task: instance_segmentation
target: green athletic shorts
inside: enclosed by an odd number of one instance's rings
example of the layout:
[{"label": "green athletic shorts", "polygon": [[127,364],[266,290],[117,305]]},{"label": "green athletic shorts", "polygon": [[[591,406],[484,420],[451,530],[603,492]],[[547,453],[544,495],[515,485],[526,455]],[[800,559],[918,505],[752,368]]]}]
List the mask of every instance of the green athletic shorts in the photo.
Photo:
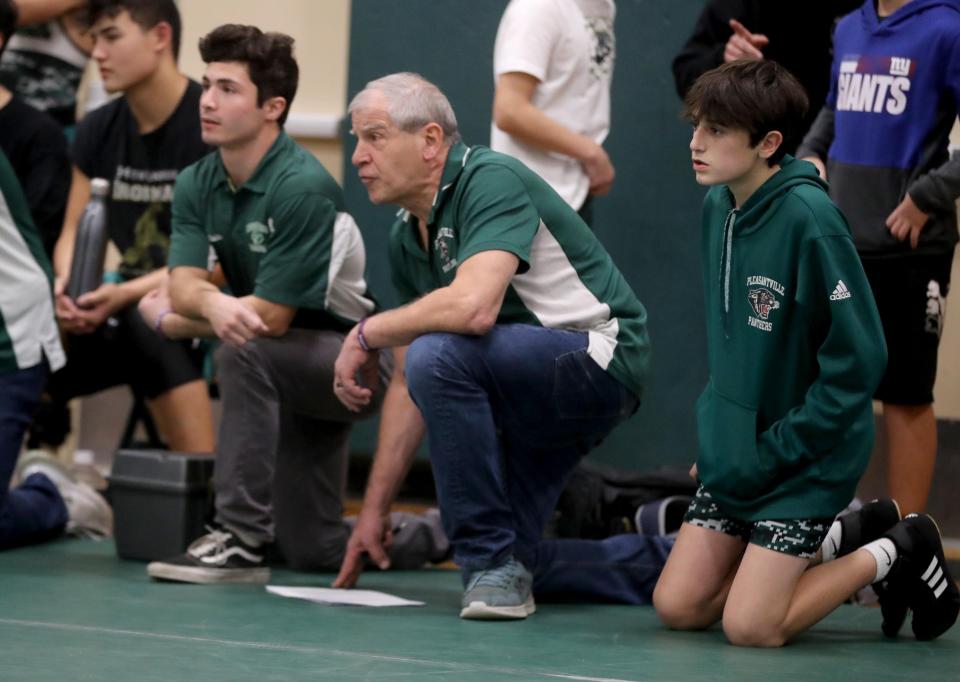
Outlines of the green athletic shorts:
[{"label": "green athletic shorts", "polygon": [[833,517],[806,519],[747,521],[730,517],[723,513],[701,484],[684,518],[684,522],[703,528],[723,533],[764,548],[802,558],[812,558],[820,547],[835,518]]}]

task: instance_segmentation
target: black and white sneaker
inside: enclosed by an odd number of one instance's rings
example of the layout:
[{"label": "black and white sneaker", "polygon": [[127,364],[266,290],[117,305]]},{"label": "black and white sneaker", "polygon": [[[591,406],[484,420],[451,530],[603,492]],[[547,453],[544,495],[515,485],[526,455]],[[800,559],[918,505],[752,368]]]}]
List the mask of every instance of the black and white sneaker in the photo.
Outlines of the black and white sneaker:
[{"label": "black and white sneaker", "polygon": [[913,611],[912,630],[918,640],[933,640],[954,625],[960,612],[960,591],[949,572],[944,555],[940,532],[934,520],[928,515],[911,514],[884,535],[895,543],[898,551],[898,556],[887,585],[887,592],[899,592],[899,598]]},{"label": "black and white sneaker", "polygon": [[209,533],[195,540],[188,548],[186,553],[168,560],[151,562],[146,566],[149,577],[159,580],[204,584],[235,583],[266,584],[270,577],[270,569],[266,564],[266,547],[254,547],[247,544],[234,533],[225,528],[208,528]]},{"label": "black and white sneaker", "polygon": [[900,510],[895,500],[891,499],[872,500],[857,510],[842,515],[836,519],[840,522],[842,531],[839,547],[835,547],[835,556],[842,557],[881,537],[901,520]]}]

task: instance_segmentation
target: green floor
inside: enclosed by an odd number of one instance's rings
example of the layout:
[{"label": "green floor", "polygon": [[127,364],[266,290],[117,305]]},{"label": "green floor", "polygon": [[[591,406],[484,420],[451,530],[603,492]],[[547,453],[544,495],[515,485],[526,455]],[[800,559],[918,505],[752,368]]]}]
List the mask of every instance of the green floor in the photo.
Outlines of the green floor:
[{"label": "green floor", "polygon": [[[684,680],[881,679],[960,680],[960,628],[934,643],[918,643],[910,636],[886,642],[879,633],[879,610],[846,606],[791,646],[777,651],[741,650],[725,645],[721,633],[672,633],[661,629],[651,608],[643,607],[541,604],[538,613],[525,623],[469,623],[458,620],[459,578],[453,571],[428,571],[365,575],[364,586],[428,602],[426,607],[382,610],[323,606],[268,595],[261,587],[210,587],[150,583],[141,564],[116,560],[111,543],[66,540],[47,545],[0,554],[0,680],[423,680]],[[328,585],[330,577],[275,571],[273,584]]]}]

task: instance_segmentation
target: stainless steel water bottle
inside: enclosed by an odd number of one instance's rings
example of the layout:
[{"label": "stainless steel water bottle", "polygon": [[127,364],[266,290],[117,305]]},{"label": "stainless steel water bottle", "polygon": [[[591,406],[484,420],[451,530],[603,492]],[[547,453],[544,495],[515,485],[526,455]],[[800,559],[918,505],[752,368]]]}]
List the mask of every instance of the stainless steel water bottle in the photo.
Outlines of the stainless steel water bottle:
[{"label": "stainless steel water bottle", "polygon": [[96,289],[102,284],[104,263],[108,236],[107,227],[107,211],[106,200],[110,185],[108,180],[101,178],[94,178],[90,185],[91,197],[85,208],[77,228],[75,239],[73,255],[67,289],[68,296],[75,301],[82,295]]}]

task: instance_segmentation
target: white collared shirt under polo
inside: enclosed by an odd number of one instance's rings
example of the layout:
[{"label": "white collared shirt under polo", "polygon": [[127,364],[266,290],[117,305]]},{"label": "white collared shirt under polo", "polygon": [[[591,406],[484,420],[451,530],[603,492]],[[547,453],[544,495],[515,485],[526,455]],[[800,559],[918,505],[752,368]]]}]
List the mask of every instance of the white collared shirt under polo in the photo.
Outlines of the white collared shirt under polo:
[{"label": "white collared shirt under polo", "polygon": [[65,365],[65,355],[61,345],[54,313],[52,289],[52,273],[18,181],[5,156],[0,152],[0,372],[6,373],[33,367],[41,363],[45,356],[52,372]]}]

